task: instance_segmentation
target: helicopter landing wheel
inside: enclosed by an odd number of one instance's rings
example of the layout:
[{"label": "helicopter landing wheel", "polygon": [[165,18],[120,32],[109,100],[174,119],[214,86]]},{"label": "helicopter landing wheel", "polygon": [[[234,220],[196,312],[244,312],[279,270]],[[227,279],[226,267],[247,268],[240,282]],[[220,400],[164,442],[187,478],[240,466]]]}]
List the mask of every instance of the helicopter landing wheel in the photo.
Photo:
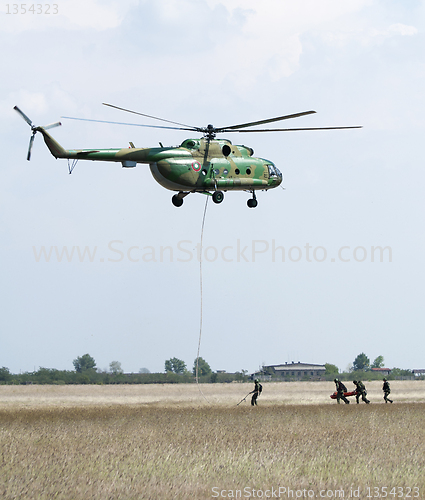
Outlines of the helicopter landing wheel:
[{"label": "helicopter landing wheel", "polygon": [[222,202],[224,198],[224,193],[221,191],[215,191],[212,196],[214,203],[218,204]]},{"label": "helicopter landing wheel", "polygon": [[253,208],[257,207],[258,204],[255,193],[256,192],[252,191],[252,195],[253,197],[247,201],[247,205],[249,208]]},{"label": "helicopter landing wheel", "polygon": [[174,195],[172,198],[172,202],[174,206],[179,207],[181,207],[183,204],[183,199],[178,196],[179,195]]}]

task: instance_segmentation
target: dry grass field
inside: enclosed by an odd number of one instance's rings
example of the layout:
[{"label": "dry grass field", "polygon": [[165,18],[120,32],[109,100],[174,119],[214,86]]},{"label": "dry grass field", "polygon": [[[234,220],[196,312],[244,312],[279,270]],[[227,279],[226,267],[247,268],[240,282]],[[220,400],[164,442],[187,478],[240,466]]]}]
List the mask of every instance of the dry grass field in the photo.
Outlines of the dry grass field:
[{"label": "dry grass field", "polygon": [[338,405],[328,397],[333,390],[333,383],[266,383],[258,407],[252,408],[247,401],[236,405],[252,388],[252,384],[203,385],[203,395],[193,385],[107,386],[0,386],[0,497],[8,499],[143,499],[270,498],[343,498],[383,498],[425,498],[425,381],[392,382],[394,405],[383,403],[380,383],[366,383],[372,404]]}]

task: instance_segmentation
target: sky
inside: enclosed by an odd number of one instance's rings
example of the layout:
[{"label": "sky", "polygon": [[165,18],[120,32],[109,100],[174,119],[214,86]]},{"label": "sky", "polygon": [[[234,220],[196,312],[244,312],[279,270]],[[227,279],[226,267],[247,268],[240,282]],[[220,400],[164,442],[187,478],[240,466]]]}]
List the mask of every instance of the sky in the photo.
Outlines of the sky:
[{"label": "sky", "polygon": [[[331,363],[345,371],[362,351],[372,360],[382,354],[386,367],[425,368],[424,255],[424,216],[425,16],[425,0],[225,0],[123,0],[117,1],[59,0],[25,12],[11,4],[3,4],[0,16],[0,60],[2,65],[0,119],[2,160],[0,167],[0,281],[1,285],[0,364],[14,373],[36,370],[40,367],[72,370],[75,357],[90,353],[102,371],[118,360],[125,372],[164,371],[164,361],[177,356],[191,369],[197,354],[202,312],[201,356],[216,370],[253,372],[261,366],[288,362]],[[50,133],[66,148],[127,147],[130,140],[138,147],[173,146],[198,135],[187,132],[74,121],[61,116],[150,124],[158,123],[103,106],[104,102],[193,126],[225,126],[310,110],[318,113],[284,122],[289,127],[364,126],[360,129],[231,135],[232,142],[253,147],[256,156],[272,160],[284,175],[283,188],[258,193],[258,208],[247,208],[248,192],[227,192],[220,206],[200,194],[189,195],[180,209],[171,204],[172,193],[155,182],[147,164],[124,170],[119,163],[79,162],[70,176],[66,160],[54,160],[38,133],[29,163],[26,159],[30,128],[12,108],[17,104],[37,126],[62,120]],[[202,261],[202,304],[198,252],[205,206]]]}]

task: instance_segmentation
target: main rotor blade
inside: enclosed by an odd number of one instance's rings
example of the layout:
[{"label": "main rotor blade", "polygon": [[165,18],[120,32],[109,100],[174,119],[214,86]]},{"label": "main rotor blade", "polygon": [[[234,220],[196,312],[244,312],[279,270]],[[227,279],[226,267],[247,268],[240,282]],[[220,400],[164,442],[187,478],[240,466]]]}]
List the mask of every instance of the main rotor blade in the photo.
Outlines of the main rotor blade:
[{"label": "main rotor blade", "polygon": [[23,111],[18,108],[18,106],[14,106],[14,108],[13,109],[17,111],[27,123],[31,126],[32,126],[32,122]]},{"label": "main rotor blade", "polygon": [[116,106],[111,104],[103,103],[102,102],[103,105],[111,107],[120,110],[132,113],[138,115],[150,118],[169,123],[176,125],[179,125],[187,128],[182,130],[188,130],[186,129],[197,131],[199,131],[199,127],[190,126],[185,124],[168,120],[141,113],[127,109]]},{"label": "main rotor blade", "polygon": [[297,128],[275,129],[268,129],[246,130],[224,130],[221,132],[238,132],[245,133],[266,132],[271,132],[294,131],[302,131],[325,130],[333,130],[348,129],[352,129],[363,128],[363,126],[342,126],[340,127],[319,127],[301,128]]},{"label": "main rotor blade", "polygon": [[27,160],[30,161],[31,157],[31,153],[35,136],[35,134],[32,134],[30,139],[28,151],[27,156]]},{"label": "main rotor blade", "polygon": [[305,111],[307,112],[295,113],[297,114],[286,115],[279,117],[263,120],[247,123],[236,125],[226,127],[222,127],[215,129],[218,131],[227,131],[240,128],[244,128],[262,124],[274,122],[298,117],[316,113],[316,111]]},{"label": "main rotor blade", "polygon": [[41,127],[45,130],[46,130],[57,127],[62,125],[61,122],[57,122]]},{"label": "main rotor blade", "polygon": [[121,125],[134,126],[150,128],[169,129],[176,130],[180,130],[193,131],[197,129],[192,128],[169,127],[165,126],[159,126],[139,124],[130,123],[122,122],[107,121],[103,120],[88,119],[72,117],[61,116],[61,118],[68,119],[83,121],[95,122],[99,123],[116,124]]}]

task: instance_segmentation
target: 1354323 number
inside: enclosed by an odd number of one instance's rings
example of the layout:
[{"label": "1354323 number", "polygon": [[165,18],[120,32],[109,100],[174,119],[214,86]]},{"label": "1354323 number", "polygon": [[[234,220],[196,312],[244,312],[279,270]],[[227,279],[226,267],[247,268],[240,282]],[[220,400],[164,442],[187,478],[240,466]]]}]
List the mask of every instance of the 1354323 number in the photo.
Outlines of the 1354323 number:
[{"label": "1354323 number", "polygon": [[420,498],[419,487],[386,487],[367,487],[366,490],[367,493],[366,498],[388,498],[392,499],[401,498],[405,499],[416,498]]},{"label": "1354323 number", "polygon": [[6,4],[6,14],[13,15],[22,14],[20,15],[27,14],[58,14],[58,4]]}]

